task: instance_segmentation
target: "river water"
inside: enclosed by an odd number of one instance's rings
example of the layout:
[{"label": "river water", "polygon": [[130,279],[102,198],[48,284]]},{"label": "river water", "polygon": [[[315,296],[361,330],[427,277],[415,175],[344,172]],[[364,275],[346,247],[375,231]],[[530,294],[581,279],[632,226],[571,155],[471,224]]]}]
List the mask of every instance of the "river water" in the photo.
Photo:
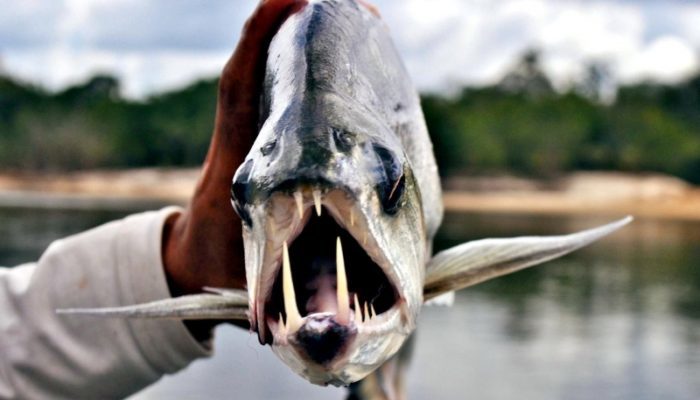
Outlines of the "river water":
[{"label": "river water", "polygon": [[[700,223],[639,219],[613,236],[564,258],[459,292],[452,308],[425,308],[419,322],[416,351],[408,373],[409,396],[413,399],[692,399],[700,399]],[[195,362],[183,372],[165,378],[132,398],[135,399],[342,399],[341,389],[315,387],[293,374],[249,333],[229,326],[217,329],[214,358]],[[126,215],[119,211],[0,210],[0,265],[14,265],[36,259],[51,241]],[[566,233],[604,223],[607,219],[585,217],[448,214],[435,246],[439,249],[468,240],[487,237]]]}]

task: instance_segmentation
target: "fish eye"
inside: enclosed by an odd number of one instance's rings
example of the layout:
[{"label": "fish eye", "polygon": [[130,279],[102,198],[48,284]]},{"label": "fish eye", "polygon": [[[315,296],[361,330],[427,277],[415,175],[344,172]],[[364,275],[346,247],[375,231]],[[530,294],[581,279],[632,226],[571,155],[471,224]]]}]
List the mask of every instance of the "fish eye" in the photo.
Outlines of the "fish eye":
[{"label": "fish eye", "polygon": [[374,144],[373,148],[378,158],[379,163],[377,191],[383,208],[386,213],[390,215],[395,215],[398,211],[402,204],[403,195],[406,188],[406,179],[403,166],[395,155],[390,150],[383,146],[378,144]]},{"label": "fish eye", "polygon": [[354,133],[341,129],[335,128],[331,128],[331,132],[336,145],[340,150],[345,152],[350,151],[356,142],[356,138]]},{"label": "fish eye", "polygon": [[268,156],[275,148],[277,143],[276,139],[271,141],[263,145],[260,150],[263,156]]},{"label": "fish eye", "polygon": [[252,160],[248,160],[239,168],[234,177],[231,188],[231,198],[234,209],[239,216],[248,226],[252,226],[252,221],[249,214],[247,212],[244,207],[250,202],[250,175],[252,168]]}]

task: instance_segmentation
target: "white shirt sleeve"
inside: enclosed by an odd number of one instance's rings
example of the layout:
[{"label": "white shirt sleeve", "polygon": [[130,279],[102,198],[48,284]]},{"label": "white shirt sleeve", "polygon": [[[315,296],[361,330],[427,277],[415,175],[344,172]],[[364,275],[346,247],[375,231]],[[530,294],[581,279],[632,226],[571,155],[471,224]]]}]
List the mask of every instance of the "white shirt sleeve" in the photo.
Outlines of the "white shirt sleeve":
[{"label": "white shirt sleeve", "polygon": [[197,358],[210,356],[210,344],[196,342],[182,322],[170,320],[126,320],[55,314],[57,308],[120,306],[146,302],[170,297],[161,257],[163,223],[171,215],[180,211],[172,206],[161,211],[138,214],[53,243],[36,264],[29,264],[9,269],[0,269],[0,399],[123,398],[158,380],[161,376],[178,371]]}]

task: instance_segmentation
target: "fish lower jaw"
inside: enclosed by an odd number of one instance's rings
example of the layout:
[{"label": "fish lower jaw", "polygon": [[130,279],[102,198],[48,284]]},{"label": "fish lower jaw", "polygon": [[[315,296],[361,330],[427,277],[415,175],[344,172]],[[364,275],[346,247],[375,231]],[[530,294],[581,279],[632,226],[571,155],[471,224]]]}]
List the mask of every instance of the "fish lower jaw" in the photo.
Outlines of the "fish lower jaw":
[{"label": "fish lower jaw", "polygon": [[[341,324],[355,330],[359,333],[376,334],[392,330],[401,330],[401,315],[402,313],[400,308],[397,306],[379,315],[374,315],[370,313],[365,319],[361,312],[353,313],[353,318],[347,323]],[[275,343],[284,344],[300,330],[306,324],[319,319],[331,319],[338,322],[337,312],[318,312],[309,314],[301,318],[298,326],[288,326],[281,315],[278,319],[268,317],[266,322],[273,334]]]},{"label": "fish lower jaw", "polygon": [[301,329],[295,333],[283,332],[278,324],[271,322],[272,328],[275,333],[271,346],[274,353],[295,372],[312,383],[322,385],[346,386],[363,378],[382,364],[397,351],[412,331],[403,324],[402,311],[398,306],[369,321],[358,324],[353,323],[334,332],[327,338],[314,337],[314,332],[325,331],[337,314],[329,312],[316,313],[306,316]]}]

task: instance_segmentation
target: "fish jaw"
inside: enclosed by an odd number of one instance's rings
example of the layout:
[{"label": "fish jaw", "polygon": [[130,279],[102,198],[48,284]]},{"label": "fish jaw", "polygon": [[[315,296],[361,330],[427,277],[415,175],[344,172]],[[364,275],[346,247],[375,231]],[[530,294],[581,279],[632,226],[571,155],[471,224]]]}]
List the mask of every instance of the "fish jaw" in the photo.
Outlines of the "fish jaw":
[{"label": "fish jaw", "polygon": [[[294,371],[314,384],[347,385],[362,378],[377,368],[396,352],[413,330],[422,301],[425,237],[415,232],[422,232],[420,204],[389,218],[378,216],[381,207],[378,200],[370,195],[365,201],[341,189],[317,189],[308,185],[290,193],[275,193],[261,205],[247,208],[253,225],[244,228],[251,325],[257,331],[261,343],[271,345],[275,354]],[[316,257],[308,241],[319,241],[319,245],[336,244],[334,266],[328,250]],[[286,293],[284,286],[288,281],[297,294]],[[316,277],[309,269],[327,269]],[[413,204],[415,193],[406,194],[408,203]],[[339,257],[345,261],[341,274]],[[285,277],[285,268],[289,269],[291,278]],[[338,236],[324,240],[327,228],[327,236]],[[292,261],[285,267],[285,258]],[[403,241],[404,245],[397,245],[396,240]],[[293,309],[288,304],[294,299]]]},{"label": "fish jaw", "polygon": [[289,337],[284,328],[277,330],[272,345],[273,352],[296,373],[310,382],[317,385],[347,386],[364,378],[379,367],[398,351],[410,334],[410,330],[399,328],[400,312],[394,311],[382,317],[377,316],[374,320],[366,324],[361,322],[354,324],[352,331],[354,336],[352,341],[348,343],[345,355],[329,363],[321,365],[309,362],[308,357],[303,350],[300,351],[295,339]]},{"label": "fish jaw", "polygon": [[[429,244],[420,192],[409,161],[398,140],[386,126],[374,116],[353,111],[353,107],[339,107],[344,99],[330,95],[321,97],[332,105],[313,126],[288,121],[281,123],[273,117],[267,120],[249,156],[234,178],[232,191],[234,207],[243,220],[246,270],[250,305],[250,322],[261,343],[272,345],[276,354],[295,371],[310,381],[325,384],[348,384],[371,372],[395,353],[413,329],[423,301],[423,284]],[[359,311],[364,324],[374,305],[376,316],[392,315],[382,326],[353,329],[353,322],[341,316],[340,301],[333,301],[334,296],[304,295],[305,286],[328,287],[327,279],[309,279],[308,270],[327,270],[326,276],[336,277],[335,244],[339,236],[345,252],[348,278],[349,315]],[[342,325],[343,340],[334,347],[332,355],[313,356],[309,343],[298,338],[299,332],[314,319],[308,316],[329,311],[333,315],[324,333],[333,334],[337,325]],[[285,242],[290,256],[296,296],[283,296],[282,262]],[[284,299],[295,297],[300,317],[291,319]],[[266,143],[276,143],[272,153],[263,153]],[[343,134],[348,132],[352,135],[349,146],[344,141]],[[287,332],[280,336],[280,319]],[[354,303],[354,294],[358,295],[358,307]]]}]

